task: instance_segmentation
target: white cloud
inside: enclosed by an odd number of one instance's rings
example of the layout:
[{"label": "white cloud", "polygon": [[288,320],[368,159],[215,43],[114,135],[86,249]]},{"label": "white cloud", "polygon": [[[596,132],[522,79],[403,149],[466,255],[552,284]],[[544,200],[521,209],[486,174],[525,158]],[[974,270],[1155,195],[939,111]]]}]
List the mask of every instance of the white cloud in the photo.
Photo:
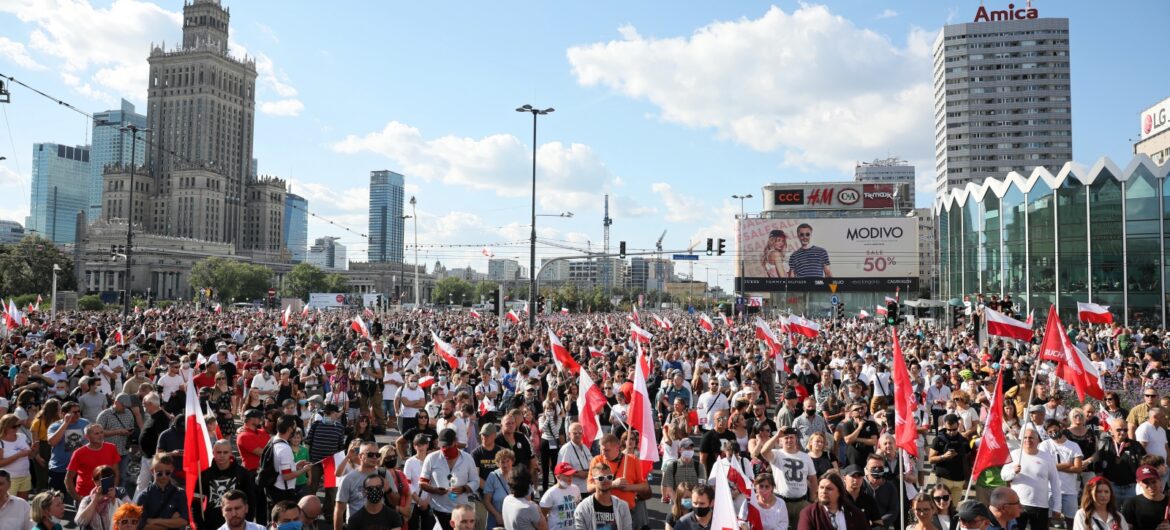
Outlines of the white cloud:
[{"label": "white cloud", "polygon": [[[334,152],[353,154],[366,152],[380,154],[394,161],[405,175],[429,181],[436,180],[445,184],[466,189],[491,191],[502,197],[522,197],[531,193],[531,148],[513,135],[495,134],[479,138],[462,137],[449,135],[427,140],[417,128],[392,120],[382,130],[361,136],[352,134],[333,146]],[[588,145],[550,142],[539,146],[537,154],[537,194],[542,208],[547,211],[595,211],[600,207],[602,190],[611,188],[613,175]]]},{"label": "white cloud", "polygon": [[275,101],[265,101],[259,103],[259,110],[263,113],[274,116],[296,117],[300,114],[304,107],[303,103],[297,99],[284,99]]},{"label": "white cloud", "polygon": [[44,70],[45,68],[29,55],[27,49],[22,43],[13,41],[5,37],[0,37],[0,57],[4,57],[18,66],[31,70]]},{"label": "white cloud", "polygon": [[657,214],[658,209],[648,206],[642,204],[632,197],[621,195],[611,195],[611,216],[615,219],[639,218]]},{"label": "white cloud", "polygon": [[790,14],[774,6],[759,18],[713,23],[696,30],[689,37],[645,38],[632,27],[619,28],[622,39],[569,48],[567,55],[579,85],[604,86],[632,98],[644,99],[658,107],[660,119],[694,128],[704,128],[756,150],[782,153],[785,165],[809,170],[827,168],[850,172],[856,160],[898,154],[908,159],[930,158],[932,122],[929,47],[926,33],[917,29],[908,36],[906,46],[898,46],[877,33],[860,27],[820,6],[804,5]]},{"label": "white cloud", "polygon": [[257,27],[260,31],[260,32],[268,37],[275,43],[279,44],[280,40],[279,35],[269,26],[265,24],[261,23],[257,23]]},{"label": "white cloud", "polygon": [[701,201],[686,196],[674,190],[670,184],[663,182],[658,182],[651,185],[651,190],[661,198],[665,207],[665,219],[670,222],[689,222],[701,220],[706,216]]},{"label": "white cloud", "polygon": [[298,92],[294,87],[287,83],[287,75],[281,70],[276,69],[271,59],[265,53],[259,53],[256,57],[257,80],[260,85],[269,87],[278,95],[284,98],[291,98],[296,96]]},{"label": "white cloud", "polygon": [[875,18],[882,19],[892,18],[898,16],[898,13],[896,11],[887,8]]},{"label": "white cloud", "polygon": [[354,187],[341,190],[325,185],[288,177],[287,182],[294,193],[311,199],[310,211],[330,211],[339,210],[345,212],[351,212],[366,211],[369,206],[369,190],[367,186]]}]

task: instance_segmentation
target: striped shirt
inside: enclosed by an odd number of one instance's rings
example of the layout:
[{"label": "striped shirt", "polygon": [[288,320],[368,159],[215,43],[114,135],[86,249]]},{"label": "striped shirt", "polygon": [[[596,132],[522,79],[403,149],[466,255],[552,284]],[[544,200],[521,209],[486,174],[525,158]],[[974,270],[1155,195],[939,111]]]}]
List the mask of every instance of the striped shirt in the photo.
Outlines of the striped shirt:
[{"label": "striped shirt", "polygon": [[344,427],[340,423],[329,420],[319,420],[311,423],[305,438],[305,444],[309,446],[309,460],[315,463],[344,449],[345,435]]},{"label": "striped shirt", "polygon": [[824,277],[825,273],[824,268],[830,265],[829,257],[827,251],[820,247],[811,244],[809,247],[796,250],[789,259],[789,267],[793,272],[795,277]]}]

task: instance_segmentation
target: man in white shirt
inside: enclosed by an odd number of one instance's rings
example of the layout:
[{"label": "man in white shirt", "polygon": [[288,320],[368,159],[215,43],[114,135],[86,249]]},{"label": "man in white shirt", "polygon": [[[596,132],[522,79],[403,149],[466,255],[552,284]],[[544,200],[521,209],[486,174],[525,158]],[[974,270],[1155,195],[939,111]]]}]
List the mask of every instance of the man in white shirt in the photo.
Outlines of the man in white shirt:
[{"label": "man in white shirt", "polygon": [[560,448],[557,460],[558,464],[567,463],[575,470],[572,481],[581,493],[586,491],[589,465],[593,457],[590,447],[585,445],[583,438],[583,427],[580,423],[574,422],[568,427],[569,442]]},{"label": "man in white shirt", "polygon": [[1017,520],[1016,528],[1045,529],[1049,528],[1049,513],[1061,514],[1060,477],[1056,467],[1055,458],[1050,454],[1039,450],[1040,437],[1037,431],[1039,427],[1028,425],[1021,435],[1023,450],[1022,458],[1020,452],[1011,452],[1013,460],[1001,468],[1001,479],[1011,483],[1011,489],[1017,493],[1023,512]]},{"label": "man in white shirt", "polygon": [[[269,442],[272,446],[272,452],[277,472],[277,477],[274,484],[267,489],[268,496],[272,504],[285,500],[295,502],[299,500],[297,494],[297,478],[308,473],[311,466],[308,461],[296,462],[289,442],[297,428],[297,419],[295,415],[286,414],[281,416],[277,423],[277,437]],[[266,463],[261,462],[261,467]]]},{"label": "man in white shirt", "polygon": [[[775,494],[785,502],[790,521],[799,520],[799,515],[802,509],[809,504],[808,499],[811,493],[815,493],[818,479],[812,459],[799,445],[799,433],[794,427],[785,427],[780,429],[758,449],[758,456],[767,459],[771,466],[775,481]],[[773,449],[779,441],[781,447]]]},{"label": "man in white shirt", "polygon": [[1141,443],[1145,449],[1147,454],[1157,455],[1166,458],[1168,453],[1167,450],[1167,438],[1166,429],[1161,426],[1165,418],[1165,412],[1160,407],[1154,407],[1149,409],[1149,415],[1146,421],[1139,425],[1135,431],[1135,439]]},{"label": "man in white shirt", "polygon": [[398,418],[400,432],[404,432],[417,427],[417,413],[424,407],[426,395],[424,390],[419,387],[419,378],[417,374],[409,373],[406,378],[406,385],[400,388],[395,400],[395,408]]},{"label": "man in white shirt", "polygon": [[926,401],[930,405],[932,417],[932,424],[937,430],[939,417],[940,418],[947,413],[947,403],[951,398],[951,389],[944,384],[942,375],[936,374],[931,379],[932,385],[926,389]]},{"label": "man in white shirt", "polygon": [[157,383],[159,387],[161,396],[164,403],[169,402],[174,392],[183,388],[185,381],[179,371],[179,362],[171,362],[168,367],[168,372],[159,377]]},{"label": "man in white shirt", "polygon": [[439,450],[428,455],[424,461],[419,479],[420,488],[431,495],[430,500],[431,510],[443,528],[449,528],[452,511],[456,505],[468,502],[468,494],[478,490],[480,481],[478,471],[473,458],[457,447],[457,435],[453,429],[445,429],[438,433]]},{"label": "man in white shirt", "polygon": [[714,426],[714,417],[717,412],[730,409],[729,401],[726,396],[719,391],[720,388],[718,379],[713,377],[708,381],[708,391],[703,393],[699,398],[697,405],[697,410],[699,423],[703,430],[711,430]]},{"label": "man in white shirt", "polygon": [[1056,468],[1060,475],[1061,514],[1070,521],[1075,517],[1078,507],[1078,479],[1083,468],[1082,464],[1084,456],[1080,446],[1068,439],[1060,422],[1055,420],[1048,420],[1044,425],[1050,439],[1040,443],[1040,450],[1050,454],[1056,459]]},{"label": "man in white shirt", "polygon": [[7,471],[0,470],[0,528],[15,530],[30,530],[33,526],[30,516],[30,506],[27,501],[9,494],[11,479]]}]

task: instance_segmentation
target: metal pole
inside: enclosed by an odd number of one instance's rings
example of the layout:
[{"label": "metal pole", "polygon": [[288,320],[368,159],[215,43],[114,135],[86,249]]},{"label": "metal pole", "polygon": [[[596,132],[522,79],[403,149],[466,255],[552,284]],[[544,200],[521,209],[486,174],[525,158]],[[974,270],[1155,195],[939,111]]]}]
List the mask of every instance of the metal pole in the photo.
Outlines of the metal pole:
[{"label": "metal pole", "polygon": [[50,320],[55,322],[56,303],[57,283],[57,273],[60,269],[58,265],[54,263],[52,271],[52,275],[51,309],[50,312],[51,318]]},{"label": "metal pole", "polygon": [[132,150],[130,164],[130,187],[127,214],[127,227],[125,257],[126,262],[123,283],[124,297],[122,315],[124,319],[130,312],[131,296],[131,262],[133,250],[133,234],[132,230],[133,222],[133,205],[135,170],[136,148],[138,128],[132,124],[123,128],[130,130],[132,134]]},{"label": "metal pole", "polygon": [[412,215],[414,219],[414,305],[417,310],[420,306],[418,255],[417,227],[418,221],[416,206],[416,199],[413,195],[410,199],[410,204],[412,208]]},{"label": "metal pole", "polygon": [[535,248],[536,242],[536,230],[535,226],[536,218],[535,210],[536,200],[536,167],[537,145],[537,112],[533,112],[533,141],[532,174],[531,219],[530,246],[530,268],[529,295],[528,299],[529,309],[528,314],[529,326],[530,330],[535,328],[536,308],[532,305],[536,299],[536,286],[535,282],[536,274]]}]

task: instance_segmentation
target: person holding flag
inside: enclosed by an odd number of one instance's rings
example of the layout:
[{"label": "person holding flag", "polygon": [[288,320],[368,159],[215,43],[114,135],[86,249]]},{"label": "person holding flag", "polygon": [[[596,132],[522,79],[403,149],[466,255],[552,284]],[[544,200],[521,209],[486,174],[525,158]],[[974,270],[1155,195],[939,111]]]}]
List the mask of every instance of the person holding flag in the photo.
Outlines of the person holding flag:
[{"label": "person holding flag", "polygon": [[198,492],[194,497],[196,501],[191,508],[196,528],[218,528],[226,522],[223,516],[223,494],[229,491],[238,490],[246,492],[248,496],[254,495],[254,482],[248,473],[232,456],[232,448],[229,440],[217,440],[213,445],[212,465],[201,473],[197,484]]}]

